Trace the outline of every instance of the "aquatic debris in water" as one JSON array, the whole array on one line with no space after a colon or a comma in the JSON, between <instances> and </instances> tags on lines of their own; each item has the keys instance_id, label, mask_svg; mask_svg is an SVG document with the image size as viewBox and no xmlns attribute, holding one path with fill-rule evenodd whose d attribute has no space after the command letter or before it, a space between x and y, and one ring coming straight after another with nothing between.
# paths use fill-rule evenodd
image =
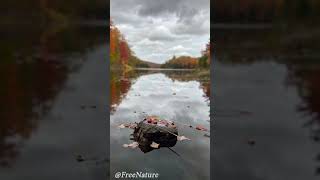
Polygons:
<instances>
[{"instance_id":1,"label":"aquatic debris in water","mask_svg":"<svg viewBox=\"0 0 320 180\"><path fill-rule=\"evenodd\" d=\"M208 131L209 130L204 127L200 125L197 125L196 128L196 130L204 131Z\"/></svg>"},{"instance_id":2,"label":"aquatic debris in water","mask_svg":"<svg viewBox=\"0 0 320 180\"><path fill-rule=\"evenodd\" d=\"M134 148L139 147L142 152L146 153L151 151L155 149L158 149L162 147L171 147L175 146L176 142L179 141L192 140L185 136L179 136L177 126L173 121L161 119L160 117L156 116L146 116L143 120L138 123L125 123L118 126L120 128L129 128L134 129L133 135L132 133L133 138L129 138L134 141L132 144L124 144L123 147L129 147Z\"/></svg>"},{"instance_id":3,"label":"aquatic debris in water","mask_svg":"<svg viewBox=\"0 0 320 180\"><path fill-rule=\"evenodd\" d=\"M177 136L177 140L179 141L188 140L192 140L184 136Z\"/></svg>"},{"instance_id":4,"label":"aquatic debris in water","mask_svg":"<svg viewBox=\"0 0 320 180\"><path fill-rule=\"evenodd\" d=\"M148 116L148 118L147 116L143 122L147 124L148 124L152 125L150 124L156 125L160 128L161 127L176 128L176 126L174 122L167 120L160 119L159 117L155 116Z\"/></svg>"},{"instance_id":5,"label":"aquatic debris in water","mask_svg":"<svg viewBox=\"0 0 320 180\"><path fill-rule=\"evenodd\" d=\"M107 163L109 161L108 158L103 158L94 156L89 157L79 154L77 154L75 158L79 163L83 162L90 163L94 163L96 165Z\"/></svg>"},{"instance_id":6,"label":"aquatic debris in water","mask_svg":"<svg viewBox=\"0 0 320 180\"><path fill-rule=\"evenodd\" d=\"M130 144L123 144L123 147L128 148L130 148L134 149L139 146L139 143L138 142L134 142Z\"/></svg>"},{"instance_id":7,"label":"aquatic debris in water","mask_svg":"<svg viewBox=\"0 0 320 180\"><path fill-rule=\"evenodd\" d=\"M120 128L123 129L121 128L126 128L124 124L122 124L117 127Z\"/></svg>"},{"instance_id":8,"label":"aquatic debris in water","mask_svg":"<svg viewBox=\"0 0 320 180\"><path fill-rule=\"evenodd\" d=\"M161 119L157 116L148 116L138 123L133 133L133 140L137 142L139 142L139 147L142 152L146 153L151 151L155 149L158 149L162 147L172 147L176 144L177 140L178 132L176 125L171 121Z\"/></svg>"},{"instance_id":9,"label":"aquatic debris in water","mask_svg":"<svg viewBox=\"0 0 320 180\"><path fill-rule=\"evenodd\" d=\"M251 146L254 146L256 143L256 141L252 139L249 139L247 143Z\"/></svg>"},{"instance_id":10,"label":"aquatic debris in water","mask_svg":"<svg viewBox=\"0 0 320 180\"><path fill-rule=\"evenodd\" d=\"M181 123L177 123L185 126L186 126L190 128L193 128L200 131L209 131L209 130L201 125L198 125L194 127L194 126L187 124Z\"/></svg>"},{"instance_id":11,"label":"aquatic debris in water","mask_svg":"<svg viewBox=\"0 0 320 180\"><path fill-rule=\"evenodd\" d=\"M78 162L82 162L85 161L84 157L82 155L78 155L77 154L76 159Z\"/></svg>"},{"instance_id":12,"label":"aquatic debris in water","mask_svg":"<svg viewBox=\"0 0 320 180\"><path fill-rule=\"evenodd\" d=\"M137 127L137 124L135 123L126 123L124 124L120 124L118 127L118 128L123 129L124 128L128 128L133 129Z\"/></svg>"}]
</instances>

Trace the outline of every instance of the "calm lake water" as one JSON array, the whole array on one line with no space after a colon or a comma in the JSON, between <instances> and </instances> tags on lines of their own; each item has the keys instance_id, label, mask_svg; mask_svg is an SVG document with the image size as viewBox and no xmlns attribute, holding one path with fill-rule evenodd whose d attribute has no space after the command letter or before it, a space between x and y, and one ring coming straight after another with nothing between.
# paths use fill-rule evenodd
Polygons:
<instances>
[{"instance_id":1,"label":"calm lake water","mask_svg":"<svg viewBox=\"0 0 320 180\"><path fill-rule=\"evenodd\" d=\"M319 179L320 170L320 57L318 52L319 42L314 30L310 29L308 33L288 31L284 32L274 29L218 29L215 33L217 47L216 52L216 61L214 65L214 96L215 116L214 151L213 178L220 180L251 180L264 179L281 180L285 179L296 180L306 179L311 180Z\"/></svg>"},{"instance_id":2,"label":"calm lake water","mask_svg":"<svg viewBox=\"0 0 320 180\"><path fill-rule=\"evenodd\" d=\"M107 67L105 59L107 55L107 45L104 27L69 27L65 28L51 27L11 27L7 26L0 30L1 41L0 45L2 50L0 56L0 180L19 180L30 179L34 180L65 179L71 180L106 179L107 171L107 132L106 128L107 100ZM79 155L85 159L82 163L77 161Z\"/></svg>"},{"instance_id":3,"label":"calm lake water","mask_svg":"<svg viewBox=\"0 0 320 180\"><path fill-rule=\"evenodd\" d=\"M108 47L105 36L105 28L89 27L77 27L58 29L50 27L7 27L1 29L0 82L0 179L20 180L31 179L68 179L72 180L107 179L108 149L107 138L107 85L108 77L105 59ZM320 178L320 64L318 51L319 47L316 31L310 30L305 34L289 32L285 34L270 29L248 30L230 29L215 31L216 43L216 60L214 64L214 100L210 103L215 107L214 122L215 126L214 139L214 163L211 169L214 179L225 180L288 179L295 180L306 179L311 180ZM124 122L137 122L146 114L152 114L181 123L196 125L201 124L209 129L209 106L210 84L187 72L173 71L138 71L130 74L113 75L110 82L111 98L111 178L118 171L143 171L160 173L160 179L209 179L209 138L204 136L205 132L195 131L183 125L179 126L179 133L192 139L192 141L179 142L172 148L180 157L165 147L145 154L138 149L126 149L121 146L130 142L129 136L132 131L127 129L117 129L116 126ZM83 163L76 160L78 155L84 158Z\"/></svg>"},{"instance_id":4,"label":"calm lake water","mask_svg":"<svg viewBox=\"0 0 320 180\"><path fill-rule=\"evenodd\" d=\"M160 174L160 179L181 179L200 180L209 179L210 171L210 137L203 136L206 134L210 136L210 132L206 132L198 131L189 127L190 126L201 125L210 130L209 113L210 109L209 92L209 83L198 78L187 71L160 71L158 70L152 71L145 70L137 72L130 76L122 77L112 76L111 85L111 104L110 135L111 157L110 161L111 165L111 179L115 179L114 174L119 171L132 172L140 171ZM128 149L121 146L125 144L131 143L130 135L134 131L130 129L120 129L116 127L122 123L137 122L143 120L144 115L156 115L162 118L174 121L178 126L179 135L183 135L193 140L178 142L172 149L180 155L178 156L167 148L161 148L144 154L139 148L135 149Z\"/></svg>"}]
</instances>

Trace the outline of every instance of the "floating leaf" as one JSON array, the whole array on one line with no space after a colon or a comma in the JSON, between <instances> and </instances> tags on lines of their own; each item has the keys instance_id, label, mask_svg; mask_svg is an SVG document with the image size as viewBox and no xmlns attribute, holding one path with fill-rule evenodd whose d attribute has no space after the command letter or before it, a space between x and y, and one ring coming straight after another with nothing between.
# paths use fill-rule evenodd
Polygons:
<instances>
[{"instance_id":1,"label":"floating leaf","mask_svg":"<svg viewBox=\"0 0 320 180\"><path fill-rule=\"evenodd\" d=\"M127 144L123 144L123 147L128 148L130 146Z\"/></svg>"},{"instance_id":2,"label":"floating leaf","mask_svg":"<svg viewBox=\"0 0 320 180\"><path fill-rule=\"evenodd\" d=\"M251 146L254 146L256 143L256 141L252 139L249 139L247 143Z\"/></svg>"},{"instance_id":3,"label":"floating leaf","mask_svg":"<svg viewBox=\"0 0 320 180\"><path fill-rule=\"evenodd\" d=\"M139 143L138 142L134 142L130 144L123 144L123 147L128 148L136 149L134 148L138 147Z\"/></svg>"},{"instance_id":4,"label":"floating leaf","mask_svg":"<svg viewBox=\"0 0 320 180\"><path fill-rule=\"evenodd\" d=\"M177 140L179 141L188 140L192 140L184 136L177 136Z\"/></svg>"},{"instance_id":5,"label":"floating leaf","mask_svg":"<svg viewBox=\"0 0 320 180\"><path fill-rule=\"evenodd\" d=\"M152 145L151 143L150 147L158 149L156 148L159 148L159 145L161 145L154 142L152 142Z\"/></svg>"},{"instance_id":6,"label":"floating leaf","mask_svg":"<svg viewBox=\"0 0 320 180\"><path fill-rule=\"evenodd\" d=\"M131 123L128 127L132 129L135 129L137 126L137 124L135 123Z\"/></svg>"},{"instance_id":7,"label":"floating leaf","mask_svg":"<svg viewBox=\"0 0 320 180\"><path fill-rule=\"evenodd\" d=\"M117 127L122 129L125 128L129 128L133 129L137 127L137 124L135 123L129 123L125 124L122 124Z\"/></svg>"},{"instance_id":8,"label":"floating leaf","mask_svg":"<svg viewBox=\"0 0 320 180\"><path fill-rule=\"evenodd\" d=\"M124 124L122 124L117 127L122 129L125 128L126 128Z\"/></svg>"},{"instance_id":9,"label":"floating leaf","mask_svg":"<svg viewBox=\"0 0 320 180\"><path fill-rule=\"evenodd\" d=\"M78 155L77 154L76 159L78 162L82 162L85 161L84 157L82 155Z\"/></svg>"},{"instance_id":10,"label":"floating leaf","mask_svg":"<svg viewBox=\"0 0 320 180\"><path fill-rule=\"evenodd\" d=\"M200 125L199 125L195 127L197 128L195 129L202 131L207 131L209 130Z\"/></svg>"}]
</instances>

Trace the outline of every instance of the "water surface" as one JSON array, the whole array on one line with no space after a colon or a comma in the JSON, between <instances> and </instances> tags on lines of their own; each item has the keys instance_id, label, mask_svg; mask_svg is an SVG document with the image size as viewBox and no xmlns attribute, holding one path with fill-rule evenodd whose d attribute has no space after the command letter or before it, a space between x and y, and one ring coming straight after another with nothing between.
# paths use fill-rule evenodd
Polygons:
<instances>
[{"instance_id":1,"label":"water surface","mask_svg":"<svg viewBox=\"0 0 320 180\"><path fill-rule=\"evenodd\" d=\"M31 179L36 180L50 179L54 180L59 179L81 180L96 179L106 179L107 165L107 144L106 119L107 95L106 91L107 87L107 69L105 60L107 47L104 28L98 27L81 27L75 26L65 27L19 26L1 28L1 37L0 74L0 179L13 180ZM78 154L85 158L84 162L77 162Z\"/></svg>"},{"instance_id":2,"label":"water surface","mask_svg":"<svg viewBox=\"0 0 320 180\"><path fill-rule=\"evenodd\" d=\"M284 32L278 29L262 29L258 30L242 29L223 29L215 31L217 44L216 55L217 60L214 67L214 95L215 117L214 152L213 179L228 180L232 179L243 180L272 179L288 179L295 180L306 179L311 180L319 179L320 169L320 145L319 140L320 120L319 115L320 99L319 93L320 57L317 52L318 45L314 29L308 32L314 36L305 35L305 31L288 30Z\"/></svg>"},{"instance_id":3,"label":"water surface","mask_svg":"<svg viewBox=\"0 0 320 180\"><path fill-rule=\"evenodd\" d=\"M208 89L205 82L194 76L191 78L186 78L192 72L184 71L162 71L156 70L150 71L146 70L144 71L136 72L135 76L130 76L125 79L121 78L113 78L113 82L111 82L111 93L116 94L115 88L119 87L121 95L111 95L112 99L112 109L110 122L111 130L110 134L111 154L111 179L117 171L134 172L138 171L160 173L160 179L209 179L210 169L210 138L203 135L211 132L206 132L198 131L189 127L189 125L202 125L210 130L209 113L209 99L206 93ZM179 135L183 135L189 137L193 141L188 141L178 142L172 149L180 155L180 157L167 148L161 148L144 154L140 149L126 149L121 146L130 142L129 135L134 132L130 129L118 129L117 126L122 123L141 121L145 115L156 115L162 118L174 121L178 126ZM120 101L114 99L121 99Z\"/></svg>"}]
</instances>

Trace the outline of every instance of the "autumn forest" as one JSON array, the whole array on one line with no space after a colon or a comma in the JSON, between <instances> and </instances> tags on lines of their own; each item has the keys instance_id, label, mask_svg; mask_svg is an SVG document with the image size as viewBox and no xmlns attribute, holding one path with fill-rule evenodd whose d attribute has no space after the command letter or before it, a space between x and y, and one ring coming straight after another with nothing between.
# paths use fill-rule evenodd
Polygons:
<instances>
[{"instance_id":1,"label":"autumn forest","mask_svg":"<svg viewBox=\"0 0 320 180\"><path fill-rule=\"evenodd\" d=\"M210 41L203 46L203 51L201 52L202 56L200 57L181 56L177 57L174 55L163 64L158 64L149 62L146 60L142 60L138 57L135 54L130 47L127 40L126 41L125 35L121 33L112 20L110 20L110 55L111 69L123 69L127 70L133 68L163 68L186 69L192 69L201 68L208 69L210 64Z\"/></svg>"}]
</instances>

